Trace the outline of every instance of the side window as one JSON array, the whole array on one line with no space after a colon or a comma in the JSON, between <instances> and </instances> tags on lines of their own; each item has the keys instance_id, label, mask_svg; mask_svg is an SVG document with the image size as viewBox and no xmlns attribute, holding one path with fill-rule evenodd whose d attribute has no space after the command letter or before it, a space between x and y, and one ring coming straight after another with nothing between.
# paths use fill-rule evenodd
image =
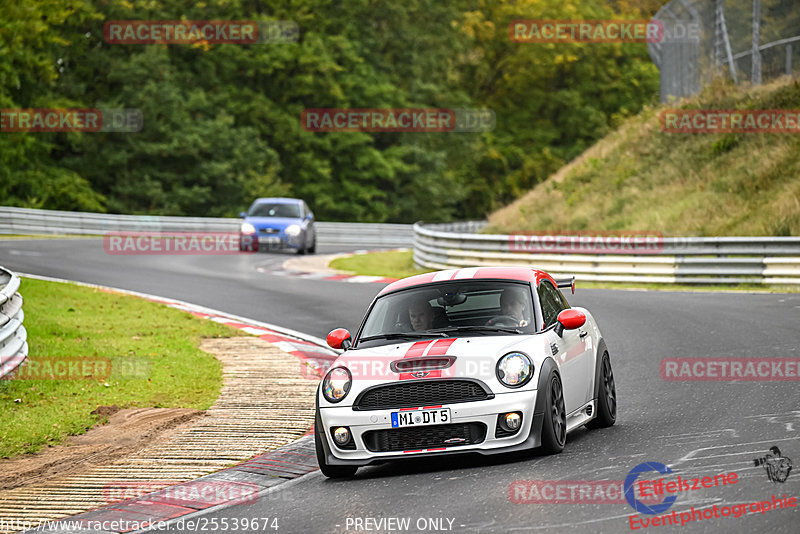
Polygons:
<instances>
[{"instance_id":1,"label":"side window","mask_svg":"<svg viewBox=\"0 0 800 534\"><path fill-rule=\"evenodd\" d=\"M569 307L564 298L552 284L546 280L542 280L538 288L538 294L542 309L545 325L545 329L555 323L558 315L561 311Z\"/></svg>"}]
</instances>

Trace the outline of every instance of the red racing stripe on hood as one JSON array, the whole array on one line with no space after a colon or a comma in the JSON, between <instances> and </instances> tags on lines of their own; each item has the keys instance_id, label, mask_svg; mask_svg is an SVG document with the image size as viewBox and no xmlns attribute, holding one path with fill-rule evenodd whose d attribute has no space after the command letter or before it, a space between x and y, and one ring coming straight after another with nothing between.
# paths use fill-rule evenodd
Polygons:
<instances>
[{"instance_id":1,"label":"red racing stripe on hood","mask_svg":"<svg viewBox=\"0 0 800 534\"><path fill-rule=\"evenodd\" d=\"M416 342L412 345L409 348L403 358L408 358L419 357L423 355L426 349L434 341L422 341Z\"/></svg>"}]
</instances>

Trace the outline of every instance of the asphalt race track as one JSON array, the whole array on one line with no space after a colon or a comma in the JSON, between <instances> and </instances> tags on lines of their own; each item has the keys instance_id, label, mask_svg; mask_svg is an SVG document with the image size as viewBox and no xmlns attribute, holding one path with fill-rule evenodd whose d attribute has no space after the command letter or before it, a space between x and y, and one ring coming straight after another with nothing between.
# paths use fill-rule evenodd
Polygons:
<instances>
[{"instance_id":1,"label":"asphalt race track","mask_svg":"<svg viewBox=\"0 0 800 534\"><path fill-rule=\"evenodd\" d=\"M785 482L770 482L764 468L753 465L775 445L797 465L800 461L800 392L797 381L716 381L682 382L662 380L659 371L660 360L667 357L751 357L800 359L800 294L692 293L649 291L580 290L569 303L590 309L599 322L611 353L620 408L616 425L606 430L579 430L568 436L566 449L558 456L519 455L488 458L475 456L395 463L360 469L355 479L331 481L316 472L282 485L253 504L231 506L204 513L207 532L212 521L258 520L258 527L237 530L274 532L272 519L277 518L278 532L630 532L633 510L627 502L545 504L532 502L531 484L514 484L518 481L534 481L543 498L552 498L552 481L622 481L633 467L646 461L665 463L684 478L737 472L737 484L682 492L668 513L704 509L790 497L800 498L800 470L796 466ZM179 299L323 337L334 326L356 329L366 306L383 285L373 283L357 284L276 276L256 271L257 266L278 270L288 254L256 254L225 256L113 256L105 253L100 239L0 241L0 265L22 272L102 284ZM695 520L681 526L635 526L646 532L799 532L800 506L743 515ZM171 531L190 531L185 524L171 526ZM321 245L320 253L336 251Z\"/></svg>"}]
</instances>

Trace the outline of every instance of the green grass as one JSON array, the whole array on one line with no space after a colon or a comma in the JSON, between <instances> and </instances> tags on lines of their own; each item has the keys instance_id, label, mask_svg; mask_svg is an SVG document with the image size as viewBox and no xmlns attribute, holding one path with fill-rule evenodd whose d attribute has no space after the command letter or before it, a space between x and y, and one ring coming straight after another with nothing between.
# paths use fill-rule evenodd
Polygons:
<instances>
[{"instance_id":1,"label":"green grass","mask_svg":"<svg viewBox=\"0 0 800 534\"><path fill-rule=\"evenodd\" d=\"M412 251L387 251L382 252L354 255L335 259L330 263L330 267L360 275L380 276L399 279L430 271L431 270L420 269L414 265Z\"/></svg>"},{"instance_id":2,"label":"green grass","mask_svg":"<svg viewBox=\"0 0 800 534\"><path fill-rule=\"evenodd\" d=\"M192 316L184 312L138 298L70 284L23 279L20 291L24 298L25 326L28 333L29 361L34 362L43 358L109 358L112 375L95 379L65 380L0 380L0 459L37 451L44 446L57 444L69 436L83 433L104 419L90 413L99 406L140 407L176 407L202 410L208 408L218 397L222 382L220 361L197 348L203 337L230 337L238 332L232 328Z\"/></svg>"},{"instance_id":3,"label":"green grass","mask_svg":"<svg viewBox=\"0 0 800 534\"><path fill-rule=\"evenodd\" d=\"M663 109L800 109L800 82L782 80L759 87L735 87L721 83L712 84L698 97L681 103L646 109L515 202L491 215L486 232L504 234L523 231L603 231L626 230L656 231L668 235L713 236L800 236L800 134L676 134L662 132L659 117Z\"/></svg>"},{"instance_id":4,"label":"green grass","mask_svg":"<svg viewBox=\"0 0 800 534\"><path fill-rule=\"evenodd\" d=\"M331 262L330 266L338 269L345 270L361 275L368 275L399 278L432 271L416 268L413 263L413 251L392 251L354 255L336 259ZM800 288L792 286L784 286L776 287L753 284L723 285L697 285L642 283L590 282L580 282L576 283L578 288L663 290L664 291L730 291L753 292L800 292Z\"/></svg>"}]
</instances>

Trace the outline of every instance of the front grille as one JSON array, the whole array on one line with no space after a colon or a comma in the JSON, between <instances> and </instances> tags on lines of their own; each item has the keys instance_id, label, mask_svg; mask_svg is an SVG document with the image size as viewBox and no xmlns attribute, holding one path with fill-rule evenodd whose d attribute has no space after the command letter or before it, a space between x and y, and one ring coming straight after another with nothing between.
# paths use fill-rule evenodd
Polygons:
<instances>
[{"instance_id":1,"label":"front grille","mask_svg":"<svg viewBox=\"0 0 800 534\"><path fill-rule=\"evenodd\" d=\"M482 383L476 380L465 380L424 380L379 386L368 389L361 393L354 403L354 410L373 410L416 407L478 401L489 399L495 397Z\"/></svg>"},{"instance_id":2,"label":"front grille","mask_svg":"<svg viewBox=\"0 0 800 534\"><path fill-rule=\"evenodd\" d=\"M467 423L440 425L394 429L375 430L366 432L362 435L366 448L372 452L394 452L469 445L482 443L486 436L487 428L484 423Z\"/></svg>"},{"instance_id":3,"label":"front grille","mask_svg":"<svg viewBox=\"0 0 800 534\"><path fill-rule=\"evenodd\" d=\"M261 228L259 233L270 234L276 234L280 232L280 230L276 228Z\"/></svg>"}]
</instances>

